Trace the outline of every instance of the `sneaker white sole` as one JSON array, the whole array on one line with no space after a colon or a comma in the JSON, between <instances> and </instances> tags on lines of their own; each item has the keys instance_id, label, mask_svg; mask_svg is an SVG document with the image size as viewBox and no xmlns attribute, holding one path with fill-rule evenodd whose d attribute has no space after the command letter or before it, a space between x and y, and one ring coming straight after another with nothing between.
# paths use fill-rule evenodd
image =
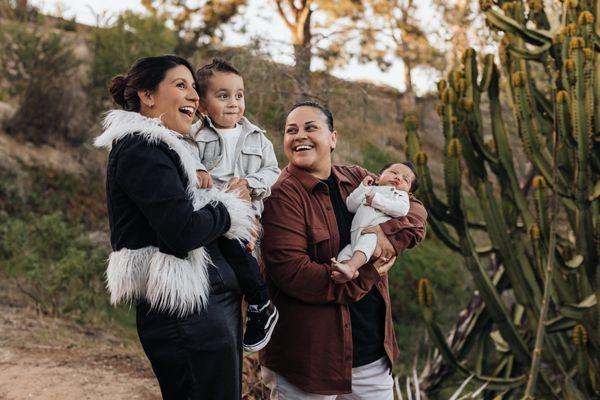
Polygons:
<instances>
[{"instance_id":1,"label":"sneaker white sole","mask_svg":"<svg viewBox=\"0 0 600 400\"><path fill-rule=\"evenodd\" d=\"M243 350L247 352L254 352L258 351L262 349L267 345L270 340L272 333L273 332L279 317L277 308L274 308L275 312L270 317L271 324L264 337L261 341L251 345L243 345Z\"/></svg>"}]
</instances>

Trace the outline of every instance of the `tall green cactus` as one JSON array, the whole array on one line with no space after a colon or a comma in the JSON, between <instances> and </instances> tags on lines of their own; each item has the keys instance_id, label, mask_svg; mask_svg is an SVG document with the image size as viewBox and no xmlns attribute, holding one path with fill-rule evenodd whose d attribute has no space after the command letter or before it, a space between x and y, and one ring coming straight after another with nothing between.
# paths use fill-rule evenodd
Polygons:
<instances>
[{"instance_id":1,"label":"tall green cactus","mask_svg":"<svg viewBox=\"0 0 600 400\"><path fill-rule=\"evenodd\" d=\"M542 365L534 391L537 399L600 398L600 200L600 0L564 0L560 30L552 34L542 0L481 0L480 6L489 26L504 33L499 48L501 68L496 65L492 55L485 56L480 67L474 49L465 52L461 69L450 73L438 86L440 97L438 112L441 118L445 143L444 164L445 197L437 195L427 163L428 157L420 148L416 121L407 119L407 157L415 163L421 182L419 194L430 212L430 224L436 235L450 248L462 254L483 303L473 309L468 325L456 331L451 345L443 338L435 321L428 282L419 283L420 303L432 340L438 347L447 371L423 378L431 395L452 379L457 380L472 375L476 381L489 381L488 392L523 394L533 355L537 324L543 323ZM466 184L476 194L483 221L474 221L463 205ZM513 149L520 146L528 161L530 173L519 172L515 165ZM509 107L501 106L507 98L517 126L508 125L503 114ZM553 192L558 197L556 215L551 212L549 198ZM484 128L482 112L488 112L491 122L489 132Z\"/></svg>"}]
</instances>

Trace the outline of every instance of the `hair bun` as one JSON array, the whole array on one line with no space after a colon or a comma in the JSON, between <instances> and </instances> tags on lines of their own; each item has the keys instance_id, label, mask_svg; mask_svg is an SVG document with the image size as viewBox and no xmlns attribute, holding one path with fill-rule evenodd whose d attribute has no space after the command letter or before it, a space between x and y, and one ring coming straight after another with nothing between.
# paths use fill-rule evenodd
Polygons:
<instances>
[{"instance_id":1,"label":"hair bun","mask_svg":"<svg viewBox=\"0 0 600 400\"><path fill-rule=\"evenodd\" d=\"M126 110L127 106L127 102L125 96L125 91L127 87L127 80L126 76L122 75L117 75L111 79L109 87L109 91L113 101Z\"/></svg>"}]
</instances>

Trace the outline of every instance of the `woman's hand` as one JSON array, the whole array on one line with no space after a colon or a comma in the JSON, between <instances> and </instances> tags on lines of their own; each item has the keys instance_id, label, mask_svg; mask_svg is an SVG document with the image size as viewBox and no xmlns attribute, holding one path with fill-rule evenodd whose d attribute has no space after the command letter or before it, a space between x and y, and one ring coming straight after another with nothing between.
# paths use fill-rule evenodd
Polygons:
<instances>
[{"instance_id":1,"label":"woman's hand","mask_svg":"<svg viewBox=\"0 0 600 400\"><path fill-rule=\"evenodd\" d=\"M199 170L197 170L196 173L198 182L197 184L198 188L203 189L208 189L212 188L213 184L213 181L211 177L207 171Z\"/></svg>"},{"instance_id":2,"label":"woman's hand","mask_svg":"<svg viewBox=\"0 0 600 400\"><path fill-rule=\"evenodd\" d=\"M249 203L251 202L251 198L249 189L246 180L233 177L226 183L225 188L225 192L230 192L236 194L241 199Z\"/></svg>"},{"instance_id":3,"label":"woman's hand","mask_svg":"<svg viewBox=\"0 0 600 400\"><path fill-rule=\"evenodd\" d=\"M381 275L387 273L393 264L397 255L395 250L392 244L383 232L380 226L375 226L363 229L361 234L373 233L377 235L377 246L373 254L372 259L375 259L373 265Z\"/></svg>"}]
</instances>

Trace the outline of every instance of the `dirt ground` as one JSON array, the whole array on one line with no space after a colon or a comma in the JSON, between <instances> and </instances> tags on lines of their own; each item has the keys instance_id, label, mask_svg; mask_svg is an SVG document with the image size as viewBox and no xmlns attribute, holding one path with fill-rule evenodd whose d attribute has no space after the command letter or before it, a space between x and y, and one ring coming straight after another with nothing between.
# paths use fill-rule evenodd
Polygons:
<instances>
[{"instance_id":1,"label":"dirt ground","mask_svg":"<svg viewBox=\"0 0 600 400\"><path fill-rule=\"evenodd\" d=\"M38 315L35 311L23 305L11 304L0 298L0 399L7 400L40 399L49 400L108 400L133 399L156 400L161 398L158 386L149 365L138 344L133 341L86 329L74 323Z\"/></svg>"},{"instance_id":2,"label":"dirt ground","mask_svg":"<svg viewBox=\"0 0 600 400\"><path fill-rule=\"evenodd\" d=\"M21 400L28 399L51 400L161 400L159 388L150 366L136 337L125 337L121 328L83 326L72 321L44 316L14 295L14 288L0 277L0 400ZM247 400L263 400L269 397L268 392L259 379L259 368L256 354L244 356L242 399Z\"/></svg>"}]
</instances>

